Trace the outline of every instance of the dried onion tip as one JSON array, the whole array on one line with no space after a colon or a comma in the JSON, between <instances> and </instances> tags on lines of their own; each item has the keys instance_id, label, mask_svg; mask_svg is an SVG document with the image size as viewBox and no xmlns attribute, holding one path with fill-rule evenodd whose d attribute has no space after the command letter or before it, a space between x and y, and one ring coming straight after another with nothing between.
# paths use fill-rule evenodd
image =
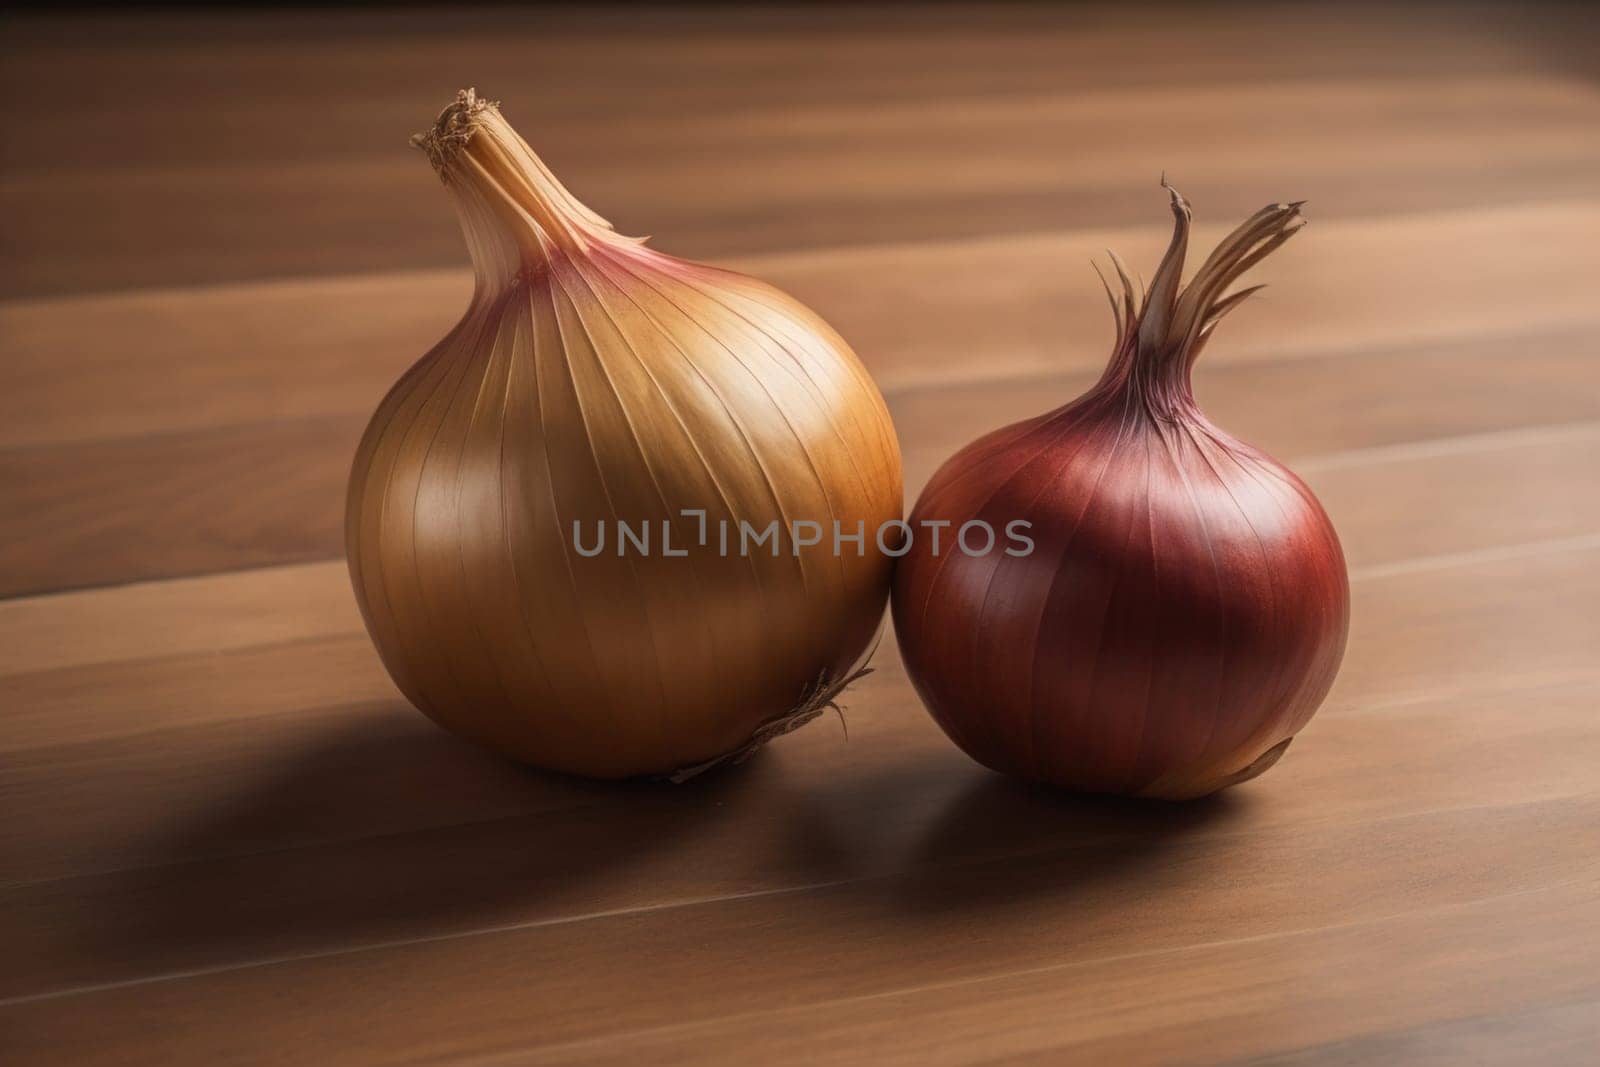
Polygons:
<instances>
[{"instance_id":1,"label":"dried onion tip","mask_svg":"<svg viewBox=\"0 0 1600 1067\"><path fill-rule=\"evenodd\" d=\"M1185 288L1180 283L1192 216L1187 201L1170 190L1176 231L1147 292L1140 292L1115 257L1120 287L1107 286L1118 332L1103 378L1084 397L1046 414L991 433L955 455L933 476L912 512L911 525L1027 522L1033 550L1025 554L936 554L919 538L896 570L892 611L907 670L936 721L972 757L995 770L1076 790L1173 798L1200 796L1254 776L1273 764L1327 694L1342 657L1348 622L1348 581L1338 537L1318 501L1295 474L1209 422L1194 403L1189 371L1218 323L1255 289L1225 295L1229 286L1301 227L1300 204L1272 204L1223 240Z\"/></svg>"},{"instance_id":2,"label":"dried onion tip","mask_svg":"<svg viewBox=\"0 0 1600 1067\"><path fill-rule=\"evenodd\" d=\"M738 274L673 258L620 235L568 193L492 104L466 89L414 143L426 152L455 201L475 269L475 291L463 319L384 397L358 448L347 497L347 546L352 581L371 636L396 684L417 707L447 729L539 767L608 778L699 769L788 730L828 706L881 623L891 565L869 532L901 515L900 457L882 396L845 342L816 315L774 288ZM801 519L869 531L861 550L789 536ZM742 549L738 534L780 524L781 551Z\"/></svg>"}]
</instances>

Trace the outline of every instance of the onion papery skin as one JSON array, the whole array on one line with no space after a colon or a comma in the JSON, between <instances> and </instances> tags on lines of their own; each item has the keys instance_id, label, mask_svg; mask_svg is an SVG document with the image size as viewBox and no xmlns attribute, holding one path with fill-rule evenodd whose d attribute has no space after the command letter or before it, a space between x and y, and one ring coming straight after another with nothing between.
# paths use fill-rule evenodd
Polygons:
<instances>
[{"instance_id":1,"label":"onion papery skin","mask_svg":"<svg viewBox=\"0 0 1600 1067\"><path fill-rule=\"evenodd\" d=\"M870 532L901 514L900 456L880 392L844 341L813 312L756 279L666 256L620 235L566 192L493 106L465 90L421 141L457 204L477 277L465 317L384 397L359 446L350 479L346 529L350 574L369 631L394 682L418 708L448 730L538 767L600 778L664 775L711 761L780 731L848 675L881 623L892 567ZM717 525L799 520L866 526L865 552L834 554L832 542L782 551L722 552ZM617 522L651 530L653 552L616 551ZM574 522L590 545L602 523L611 535L599 556L575 552ZM663 523L672 526L673 557L663 553Z\"/></svg>"},{"instance_id":2,"label":"onion papery skin","mask_svg":"<svg viewBox=\"0 0 1600 1067\"><path fill-rule=\"evenodd\" d=\"M1088 394L1054 412L996 431L961 450L936 472L913 509L910 524L986 522L995 529L1026 519L1035 548L1029 555L933 553L929 538L918 536L896 569L892 615L908 673L935 720L978 763L1020 778L1079 791L1182 799L1205 795L1260 773L1274 763L1328 694L1342 657L1350 615L1347 573L1336 532L1315 496L1292 472L1204 419L1191 398L1188 369L1219 317L1239 302L1214 295L1183 304L1176 284L1187 242L1189 205L1172 194L1180 230L1140 309L1130 282L1112 301L1119 328L1116 350L1104 378ZM1298 204L1273 206L1276 217L1253 220L1271 250L1298 227ZM1266 252L1248 241L1213 269L1227 283Z\"/></svg>"}]
</instances>

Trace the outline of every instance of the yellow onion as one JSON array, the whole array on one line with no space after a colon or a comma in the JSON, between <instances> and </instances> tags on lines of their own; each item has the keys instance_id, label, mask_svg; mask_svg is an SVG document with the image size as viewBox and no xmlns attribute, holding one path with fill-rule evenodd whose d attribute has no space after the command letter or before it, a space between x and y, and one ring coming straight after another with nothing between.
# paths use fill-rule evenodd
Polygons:
<instances>
[{"instance_id":1,"label":"yellow onion","mask_svg":"<svg viewBox=\"0 0 1600 1067\"><path fill-rule=\"evenodd\" d=\"M491 104L467 89L418 138L457 205L475 271L475 293L463 318L383 398L358 448L347 498L347 548L353 584L372 638L397 685L418 708L446 729L539 767L600 777L682 773L742 753L818 714L856 666L882 620L892 562L873 533L902 513L900 456L880 392L844 341L815 314L762 281L667 256L623 236L572 197ZM765 544L740 537L774 525L777 537Z\"/></svg>"}]
</instances>

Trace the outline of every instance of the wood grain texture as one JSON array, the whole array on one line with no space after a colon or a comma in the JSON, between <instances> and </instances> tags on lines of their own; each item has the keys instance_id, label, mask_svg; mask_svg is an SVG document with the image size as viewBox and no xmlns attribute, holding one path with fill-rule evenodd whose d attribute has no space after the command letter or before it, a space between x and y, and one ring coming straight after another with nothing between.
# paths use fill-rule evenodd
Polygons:
<instances>
[{"instance_id":1,"label":"wood grain texture","mask_svg":"<svg viewBox=\"0 0 1600 1067\"><path fill-rule=\"evenodd\" d=\"M18 883L142 864L142 854L203 797L216 797L252 779L269 786L283 770L293 770L296 752L315 765L323 747L332 747L336 765L362 770L363 730L379 754L391 740L403 751L415 735L390 718L403 705L375 664L352 668L363 638L355 635L293 656L271 649L212 657L205 675L195 669L202 655L5 678L5 691L35 714L16 716L8 768L0 776L7 796L51 815L9 826L3 838L7 860L0 881ZM1323 715L1364 703L1400 703L1495 690L1589 681L1600 669L1591 656L1600 631L1590 607L1600 591L1594 569L1600 546L1558 544L1508 558L1456 559L1363 580L1358 569L1350 652ZM378 805L379 827L364 824L373 813L365 805L333 809L309 823L285 825L291 844L406 828L406 810ZM308 677L243 701L237 714L206 710L291 663L302 665ZM851 701L864 715L869 702L891 699L915 709L910 692L883 695L891 673L899 691L905 687L893 655ZM824 747L823 767L857 749L828 730L811 730L806 740ZM542 805L568 792L560 779L525 786L524 802ZM131 690L127 698L86 707L78 687L87 677L101 693ZM1485 617L1460 616L1461 585L1471 585ZM448 800L445 810L469 794L452 790L441 802L425 796L419 815ZM289 788L279 800L295 811L304 797ZM229 834L214 835L213 849L229 850ZM1535 629L1541 621L1563 627L1557 635ZM60 742L41 724L60 720ZM342 733L355 737L353 755L345 755ZM362 771L381 776L382 765Z\"/></svg>"},{"instance_id":2,"label":"wood grain texture","mask_svg":"<svg viewBox=\"0 0 1600 1067\"><path fill-rule=\"evenodd\" d=\"M844 999L705 1023L670 1024L613 1040L574 1041L535 1051L521 1063L739 1062L739 1049L762 1045L781 1055L847 1057L870 1046L888 1063L1034 1062L1051 1057L1150 1065L1191 1059L1199 1042L1213 1056L1286 1063L1458 1062L1482 1056L1558 1062L1593 1040L1595 954L1563 952L1566 937L1594 932L1593 916L1577 890L1499 896L1477 904L1171 951L1144 952L1090 963L1070 963L997 979L915 988L871 998ZM1521 972L1523 982L1512 988L1502 976L1519 965L1518 954L1536 944L1561 959L1551 968ZM1397 1008L1395 989L1411 992ZM1558 1006L1517 1011L1518 1004ZM1471 949L1440 950L1470 941ZM996 1016L1014 1022L996 1029Z\"/></svg>"},{"instance_id":3,"label":"wood grain texture","mask_svg":"<svg viewBox=\"0 0 1600 1067\"><path fill-rule=\"evenodd\" d=\"M21 505L0 515L0 531L13 548L0 566L0 591L12 594L330 557L342 551L342 489L361 428L388 385L441 335L466 304L466 277L447 272L0 304L0 333L15 340L0 410L0 490ZM1348 424L1389 419L1388 441L1451 432L1425 423L1455 420L1464 429L1595 417L1593 390L1550 395L1551 364L1581 368L1594 352L1589 278L1600 271L1600 209L1572 202L1386 220L1318 223L1308 237L1285 248L1269 289L1208 350L1198 374L1200 396L1237 434L1287 459L1304 453L1292 433L1302 422L1340 420L1320 447L1357 444ZM732 263L796 293L848 335L887 392L902 433L910 490L966 439L1042 409L1041 387L1064 399L1085 387L1106 359L1110 318L1087 262L1110 246L1134 262L1153 262L1166 238L1152 227L766 256ZM903 414L907 406L957 413L954 418ZM127 338L129 348L107 347L106 337ZM1222 223L1201 228L1209 241ZM1515 303L1499 295L1516 285Z\"/></svg>"},{"instance_id":4,"label":"wood grain texture","mask_svg":"<svg viewBox=\"0 0 1600 1067\"><path fill-rule=\"evenodd\" d=\"M436 192L424 163L401 148L466 78L513 106L519 127L548 131L537 146L582 197L628 232L655 232L667 248L690 256L1033 229L1046 217L1078 224L1145 219L1137 188L1162 170L1190 174L1189 195L1237 216L1278 193L1251 187L1264 172L1328 182L1299 193L1367 212L1587 190L1600 158L1559 124L1596 108L1571 36L1592 26L1569 15L1536 22L1490 8L1439 21L1421 11L1373 12L1353 26L1333 11L1285 10L1212 19L1198 12L946 14L914 8L857 15L512 14L499 19L452 14L450 34L420 15L306 24L247 15L189 25L178 19L109 19L88 31L25 23L7 37L2 86L19 98L48 83L62 117L5 152L0 198L7 248L0 289L13 295L458 263L460 242L452 219L430 208ZM119 195L90 196L110 170ZM1370 151L1323 151L1341 143Z\"/></svg>"},{"instance_id":5,"label":"wood grain texture","mask_svg":"<svg viewBox=\"0 0 1600 1067\"><path fill-rule=\"evenodd\" d=\"M116 1054L95 1030L118 1031L151 1053L249 1057L253 1045L243 1034L269 1021L304 1056L359 1049L351 1058L384 1059L424 1047L431 1055L469 1056L683 1022L690 1012L732 1015L965 979L983 979L1048 966L1066 954L1082 961L1164 951L1207 942L1220 924L1237 940L1388 917L1412 909L1419 882L1427 886L1430 907L1441 910L1579 879L1592 889L1599 804L1592 797L1375 819L1301 834L1200 836L1163 833L858 882L813 886L795 893L755 894L579 921L488 931L492 949L473 936L416 942L124 986L96 993L95 1028L82 1025L81 1004L61 997L9 1006L7 1019L21 1046L84 1058ZM279 1014L286 993L294 1005L316 1005L315 1025ZM384 1026L374 1028L357 1006L383 1003ZM1243 882L1245 894L1223 891L1223 881ZM647 967L629 966L648 944ZM929 849L947 848L936 827ZM981 915L982 936L973 936L973 915ZM448 1009L433 990L450 989Z\"/></svg>"},{"instance_id":6,"label":"wood grain texture","mask_svg":"<svg viewBox=\"0 0 1600 1067\"><path fill-rule=\"evenodd\" d=\"M48 84L51 116L0 150L0 737L0 1056L11 1062L917 1063L1575 1063L1600 1035L1600 362L1592 281L1600 272L1595 15L1576 6L1118 11L940 7L845 11L281 12L5 17L0 84L19 100ZM1271 775L1209 803L1169 808L1048 795L985 774L946 741L914 698L890 639L837 722L810 725L745 765L691 786L603 785L531 773L444 736L404 704L376 659L350 594L339 518L354 442L382 391L458 317L470 287L459 232L435 180L404 140L467 82L497 97L571 187L625 231L765 277L821 311L852 343L884 387L905 453L908 494L965 441L1078 394L1098 373L1112 329L1087 261L1108 246L1147 270L1166 238L1155 176L1165 167L1197 205L1201 243L1270 198L1308 196L1314 225L1263 273L1272 288L1229 322L1196 371L1200 402L1218 423L1289 462L1325 501L1352 565L1353 625L1346 664L1323 710Z\"/></svg>"}]
</instances>

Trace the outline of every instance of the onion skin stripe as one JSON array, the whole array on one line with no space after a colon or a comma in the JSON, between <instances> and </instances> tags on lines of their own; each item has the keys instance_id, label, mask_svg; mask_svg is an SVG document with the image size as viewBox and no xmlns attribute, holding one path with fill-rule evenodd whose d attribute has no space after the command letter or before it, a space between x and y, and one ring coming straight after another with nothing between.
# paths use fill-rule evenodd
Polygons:
<instances>
[{"instance_id":1,"label":"onion skin stripe","mask_svg":"<svg viewBox=\"0 0 1600 1067\"><path fill-rule=\"evenodd\" d=\"M1180 284L1190 231L1191 206L1168 185L1175 230L1148 290L1135 286L1121 261L1112 255L1121 293L1101 274L1117 333L1103 376L1083 396L1043 415L996 431L960 451L932 476L912 512L913 524L1025 519L1037 547L1031 564L1008 567L916 545L896 568L892 607L907 673L937 722L971 757L1001 772L1078 791L1183 799L1206 794L1258 775L1273 764L1327 695L1342 659L1349 622L1349 582L1337 534L1307 485L1274 461L1210 423L1195 405L1189 378L1194 359L1218 323L1261 287L1223 291L1301 228L1300 202L1268 205L1224 238L1186 288Z\"/></svg>"},{"instance_id":2,"label":"onion skin stripe","mask_svg":"<svg viewBox=\"0 0 1600 1067\"><path fill-rule=\"evenodd\" d=\"M901 457L886 403L849 347L808 309L755 280L674 259L621 235L571 196L489 102L465 90L418 139L455 202L477 281L471 303L457 328L406 374L369 426L352 469L346 527L352 579L369 633L402 692L445 729L546 769L604 778L671 775L741 753L815 714L852 678L882 619L894 560L869 541L861 555L834 552L832 542L791 547L798 521L874 532L902 515ZM568 542L582 526L619 536L623 524L654 542L654 552L612 544L592 554ZM671 557L657 539L687 511L708 516L708 544L676 527ZM778 529L784 552L739 551L739 523L757 532ZM734 552L718 549L723 523L734 524Z\"/></svg>"}]
</instances>

